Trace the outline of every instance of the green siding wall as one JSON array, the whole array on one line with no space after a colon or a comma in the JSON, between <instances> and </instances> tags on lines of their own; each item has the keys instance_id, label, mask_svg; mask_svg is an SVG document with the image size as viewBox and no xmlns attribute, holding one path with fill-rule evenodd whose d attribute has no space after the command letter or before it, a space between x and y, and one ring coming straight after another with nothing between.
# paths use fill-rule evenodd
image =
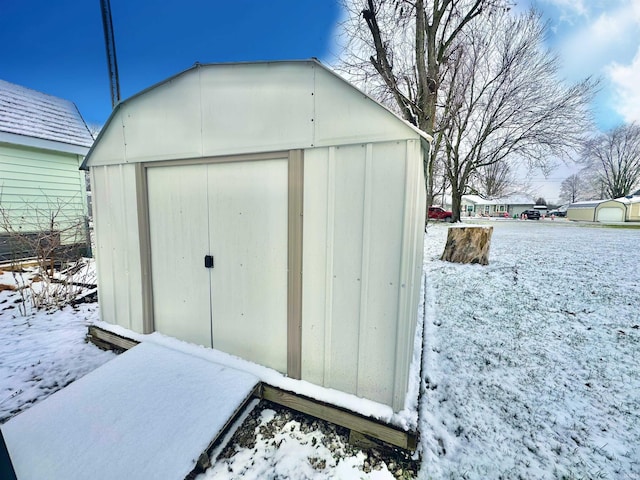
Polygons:
<instances>
[{"instance_id":1,"label":"green siding wall","mask_svg":"<svg viewBox=\"0 0 640 480\"><path fill-rule=\"evenodd\" d=\"M0 213L9 220L13 229L25 232L33 232L48 230L51 217L55 216L53 229L67 232L61 236L65 245L84 241L83 230L75 231L71 226L83 223L86 210L86 196L84 178L84 172L78 170L83 157L77 155L29 148L15 145L0 144ZM5 231L2 216L0 216L0 233Z\"/></svg>"}]
</instances>

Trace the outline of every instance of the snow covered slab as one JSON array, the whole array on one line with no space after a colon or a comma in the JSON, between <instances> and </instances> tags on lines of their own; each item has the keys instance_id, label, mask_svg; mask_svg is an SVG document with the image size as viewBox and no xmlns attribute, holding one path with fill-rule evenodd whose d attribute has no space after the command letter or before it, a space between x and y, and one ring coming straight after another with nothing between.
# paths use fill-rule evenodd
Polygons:
<instances>
[{"instance_id":1,"label":"snow covered slab","mask_svg":"<svg viewBox=\"0 0 640 480\"><path fill-rule=\"evenodd\" d=\"M153 478L182 479L194 469L198 458L252 393L259 380L253 375L165 347L149 343L141 343L4 424L2 430L19 480L88 478L97 479L149 479Z\"/></svg>"}]
</instances>

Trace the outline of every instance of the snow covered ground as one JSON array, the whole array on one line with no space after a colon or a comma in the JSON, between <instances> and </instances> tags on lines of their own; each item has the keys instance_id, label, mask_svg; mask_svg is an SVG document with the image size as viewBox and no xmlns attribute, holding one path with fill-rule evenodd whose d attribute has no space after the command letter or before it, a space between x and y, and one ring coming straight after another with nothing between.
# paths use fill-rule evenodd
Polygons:
<instances>
[{"instance_id":1,"label":"snow covered ground","mask_svg":"<svg viewBox=\"0 0 640 480\"><path fill-rule=\"evenodd\" d=\"M446 239L447 225L430 225L425 242L426 304L425 392L420 407L422 465L417 476L422 479L640 479L640 265L640 230L579 226L565 221L495 221L489 266L449 264L438 260ZM244 421L226 449L213 453L218 461L201 478L410 478L410 464L370 451L362 452L349 446L342 430L262 403ZM0 422L113 357L83 342L87 323L97 318L96 304L19 316L15 309L16 292L1 291L0 300ZM11 280L3 274L0 285Z\"/></svg>"},{"instance_id":2,"label":"snow covered ground","mask_svg":"<svg viewBox=\"0 0 640 480\"><path fill-rule=\"evenodd\" d=\"M420 478L517 479L640 479L640 281L639 230L581 227L563 222L495 221L489 266L449 264L438 260L446 238L446 228L437 224L429 228L425 250L428 283L425 364L427 392L421 407L423 466Z\"/></svg>"},{"instance_id":3,"label":"snow covered ground","mask_svg":"<svg viewBox=\"0 0 640 480\"><path fill-rule=\"evenodd\" d=\"M32 285L35 290L39 290L41 282L30 284L35 273L32 269L19 275L0 268L0 424L101 365L112 358L114 354L102 351L93 345L85 342L87 326L99 318L97 304L82 303L76 307L67 306L62 309L35 310L30 300L31 292L29 288L20 291L8 289L17 285ZM84 294L87 289L79 289L78 294Z\"/></svg>"}]
</instances>

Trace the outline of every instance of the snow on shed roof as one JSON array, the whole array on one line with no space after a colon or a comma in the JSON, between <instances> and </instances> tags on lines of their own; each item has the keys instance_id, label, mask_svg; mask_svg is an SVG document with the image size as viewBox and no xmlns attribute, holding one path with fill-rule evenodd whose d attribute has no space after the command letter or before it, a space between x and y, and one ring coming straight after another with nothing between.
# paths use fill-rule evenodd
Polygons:
<instances>
[{"instance_id":1,"label":"snow on shed roof","mask_svg":"<svg viewBox=\"0 0 640 480\"><path fill-rule=\"evenodd\" d=\"M0 132L18 135L85 147L91 147L93 139L87 127L76 106L73 102L1 80L0 81Z\"/></svg>"}]
</instances>

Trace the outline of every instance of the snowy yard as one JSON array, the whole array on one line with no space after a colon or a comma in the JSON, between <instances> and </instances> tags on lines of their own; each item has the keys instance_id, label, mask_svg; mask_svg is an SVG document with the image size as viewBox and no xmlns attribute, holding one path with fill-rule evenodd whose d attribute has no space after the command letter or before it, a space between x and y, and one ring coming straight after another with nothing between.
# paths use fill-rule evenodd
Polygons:
<instances>
[{"instance_id":1,"label":"snowy yard","mask_svg":"<svg viewBox=\"0 0 640 480\"><path fill-rule=\"evenodd\" d=\"M430 225L425 243L426 299L425 393L421 404L421 461L419 479L640 479L640 296L639 261L640 230L578 226L565 222L495 221L489 266L459 265L438 261L446 239L447 225ZM229 478L410 478L412 463L372 451L362 452L346 444L346 431L261 402L242 424L223 452L216 451L217 462L200 479ZM16 291L0 290L0 423L112 358L114 354L103 352L83 340L88 323L97 319L96 303L21 316L18 312ZM0 284L11 284L12 274L0 274Z\"/></svg>"},{"instance_id":2,"label":"snowy yard","mask_svg":"<svg viewBox=\"0 0 640 480\"><path fill-rule=\"evenodd\" d=\"M423 438L423 478L485 478L640 479L640 291L640 259L636 252L640 243L640 230L580 227L561 222L495 222L489 267L447 264L437 260L446 236L445 227L430 227L425 251L428 280L426 375L428 391L422 406Z\"/></svg>"}]
</instances>

